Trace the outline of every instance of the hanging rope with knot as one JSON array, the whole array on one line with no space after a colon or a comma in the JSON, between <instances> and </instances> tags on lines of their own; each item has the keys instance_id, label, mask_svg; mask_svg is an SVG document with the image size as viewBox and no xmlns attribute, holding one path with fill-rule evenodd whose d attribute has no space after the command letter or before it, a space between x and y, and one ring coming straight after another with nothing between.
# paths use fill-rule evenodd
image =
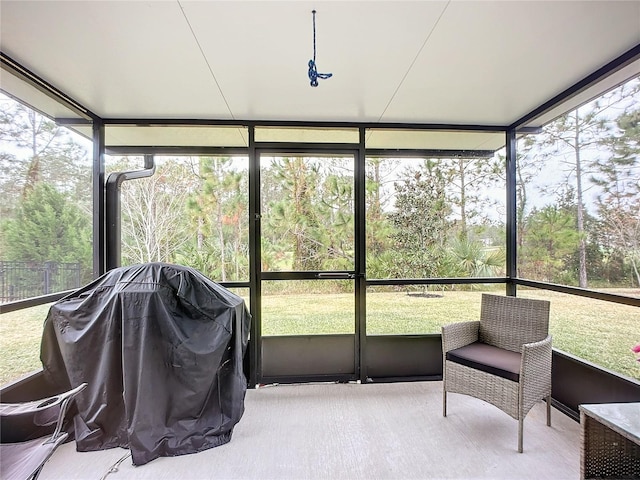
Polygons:
<instances>
[{"instance_id":1,"label":"hanging rope with knot","mask_svg":"<svg viewBox=\"0 0 640 480\"><path fill-rule=\"evenodd\" d=\"M316 65L316 29L315 20L316 10L312 10L313 20L313 59L308 61L308 68L309 66L308 75L310 80L310 84L313 88L318 86L318 79L327 79L332 77L332 73L318 73Z\"/></svg>"}]
</instances>

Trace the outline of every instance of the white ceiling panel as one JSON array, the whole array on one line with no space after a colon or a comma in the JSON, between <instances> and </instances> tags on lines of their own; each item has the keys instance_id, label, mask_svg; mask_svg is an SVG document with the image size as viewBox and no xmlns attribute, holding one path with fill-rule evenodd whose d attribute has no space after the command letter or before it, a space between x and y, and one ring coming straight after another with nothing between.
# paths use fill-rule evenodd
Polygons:
<instances>
[{"instance_id":1,"label":"white ceiling panel","mask_svg":"<svg viewBox=\"0 0 640 480\"><path fill-rule=\"evenodd\" d=\"M482 124L510 124L640 42L640 2L604 2L482 1L478 2L451 2L413 68L384 116L383 121L411 121Z\"/></svg>"},{"instance_id":2,"label":"white ceiling panel","mask_svg":"<svg viewBox=\"0 0 640 480\"><path fill-rule=\"evenodd\" d=\"M224 2L182 2L184 10L236 118L349 121L354 120L377 121L429 30L447 2L416 2L403 9L403 2L290 2L237 2L232 5ZM317 8L316 23L317 66L320 73L333 72L332 79L320 80L317 89L310 86L308 76L308 62L313 56L313 34L312 11Z\"/></svg>"},{"instance_id":3,"label":"white ceiling panel","mask_svg":"<svg viewBox=\"0 0 640 480\"><path fill-rule=\"evenodd\" d=\"M102 118L255 120L469 124L498 126L511 124L621 54L640 44L640 1L588 0L562 1L234 1L26 1L0 0L0 50ZM317 9L317 70L335 75L312 89L307 76L307 63L313 54L312 9ZM20 90L3 71L0 88L10 93ZM627 78L640 74L639 61L617 74ZM583 101L598 88L575 98Z\"/></svg>"},{"instance_id":4,"label":"white ceiling panel","mask_svg":"<svg viewBox=\"0 0 640 480\"><path fill-rule=\"evenodd\" d=\"M85 118L82 112L75 111L65 106L44 93L29 83L7 71L0 69L0 85L5 92L10 93L15 99L30 99L33 105L37 106L37 110L54 118L70 118L81 119Z\"/></svg>"},{"instance_id":5,"label":"white ceiling panel","mask_svg":"<svg viewBox=\"0 0 640 480\"><path fill-rule=\"evenodd\" d=\"M177 2L101 1L47 1L5 2L1 4L2 28L0 38L2 51L99 115L111 117L195 117L215 115L220 118L231 118L223 99L210 74Z\"/></svg>"}]
</instances>

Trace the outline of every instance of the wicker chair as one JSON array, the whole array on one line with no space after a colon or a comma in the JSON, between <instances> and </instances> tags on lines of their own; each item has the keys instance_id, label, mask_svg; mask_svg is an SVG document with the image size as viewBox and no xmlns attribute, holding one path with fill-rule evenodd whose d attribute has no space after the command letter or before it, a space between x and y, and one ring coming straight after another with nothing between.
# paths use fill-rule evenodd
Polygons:
<instances>
[{"instance_id":1,"label":"wicker chair","mask_svg":"<svg viewBox=\"0 0 640 480\"><path fill-rule=\"evenodd\" d=\"M447 392L466 394L493 404L518 421L518 452L523 452L523 420L530 410L539 400L546 399L547 425L551 425L550 416L552 344L548 331L550 303L546 301L483 294L480 320L450 324L442 327L443 363L443 416L447 415Z\"/></svg>"}]
</instances>

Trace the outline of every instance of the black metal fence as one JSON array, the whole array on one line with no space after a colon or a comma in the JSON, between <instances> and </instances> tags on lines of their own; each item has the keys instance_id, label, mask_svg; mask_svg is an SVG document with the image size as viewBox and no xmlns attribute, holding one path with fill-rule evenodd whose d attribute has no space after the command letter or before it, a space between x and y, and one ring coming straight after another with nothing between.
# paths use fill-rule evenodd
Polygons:
<instances>
[{"instance_id":1,"label":"black metal fence","mask_svg":"<svg viewBox=\"0 0 640 480\"><path fill-rule=\"evenodd\" d=\"M46 262L41 263L14 261L0 261L0 304L77 288L81 287L81 263L74 263Z\"/></svg>"}]
</instances>

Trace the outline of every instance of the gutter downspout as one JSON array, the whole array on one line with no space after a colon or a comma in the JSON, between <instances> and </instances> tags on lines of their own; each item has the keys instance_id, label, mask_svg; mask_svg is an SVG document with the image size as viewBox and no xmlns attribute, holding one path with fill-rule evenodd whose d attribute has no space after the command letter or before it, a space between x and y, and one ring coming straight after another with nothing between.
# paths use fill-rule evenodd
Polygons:
<instances>
[{"instance_id":1,"label":"gutter downspout","mask_svg":"<svg viewBox=\"0 0 640 480\"><path fill-rule=\"evenodd\" d=\"M106 183L106 197L105 201L106 213L106 271L119 267L121 262L121 196L120 194L122 182L126 181L154 176L156 168L154 155L144 155L144 169L140 170L119 172L113 172L109 174Z\"/></svg>"}]
</instances>

